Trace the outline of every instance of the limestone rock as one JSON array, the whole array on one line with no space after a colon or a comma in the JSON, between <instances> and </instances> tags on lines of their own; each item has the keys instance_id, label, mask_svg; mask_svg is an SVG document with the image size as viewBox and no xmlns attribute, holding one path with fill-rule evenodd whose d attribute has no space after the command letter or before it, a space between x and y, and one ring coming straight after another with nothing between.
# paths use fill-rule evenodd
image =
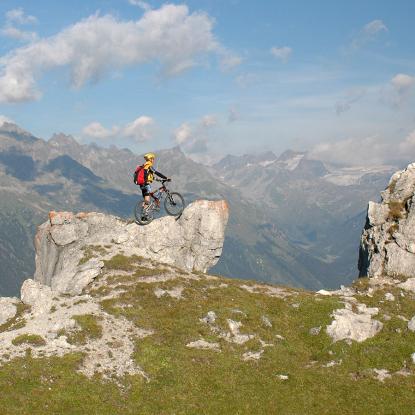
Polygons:
<instances>
[{"instance_id":1,"label":"limestone rock","mask_svg":"<svg viewBox=\"0 0 415 415\"><path fill-rule=\"evenodd\" d=\"M408 322L407 326L410 331L415 332L415 316Z\"/></svg>"},{"instance_id":2,"label":"limestone rock","mask_svg":"<svg viewBox=\"0 0 415 415\"><path fill-rule=\"evenodd\" d=\"M206 341L203 339L199 339L201 340L194 341L187 344L186 343L186 347L200 349L209 350L220 351L220 347L219 343Z\"/></svg>"},{"instance_id":3,"label":"limestone rock","mask_svg":"<svg viewBox=\"0 0 415 415\"><path fill-rule=\"evenodd\" d=\"M261 320L264 326L270 328L274 327L273 326L270 320L267 316L261 316Z\"/></svg>"},{"instance_id":4,"label":"limestone rock","mask_svg":"<svg viewBox=\"0 0 415 415\"><path fill-rule=\"evenodd\" d=\"M103 261L121 253L128 256L137 255L188 270L205 272L218 261L222 252L225 230L229 214L226 201L215 201L199 200L189 205L179 219L169 216L158 219L146 226L140 226L134 223L129 223L117 217L100 213L92 213L50 212L48 221L40 226L35 238L36 264L35 281L50 286L55 292L77 295L100 274L104 265Z\"/></svg>"},{"instance_id":5,"label":"limestone rock","mask_svg":"<svg viewBox=\"0 0 415 415\"><path fill-rule=\"evenodd\" d=\"M332 337L333 341L336 342L342 340L354 340L358 342L361 342L376 335L384 326L381 322L372 319L372 316L378 313L378 308L369 308L364 304L359 304L355 305L357 312L353 311L351 303L347 303L344 309L335 310L333 314L334 320L327 328L327 334Z\"/></svg>"},{"instance_id":6,"label":"limestone rock","mask_svg":"<svg viewBox=\"0 0 415 415\"><path fill-rule=\"evenodd\" d=\"M259 360L261 357L264 351L265 350L261 350L257 352L255 352L249 351L244 353L242 357L243 362L244 361L255 360Z\"/></svg>"},{"instance_id":7,"label":"limestone rock","mask_svg":"<svg viewBox=\"0 0 415 415\"><path fill-rule=\"evenodd\" d=\"M17 311L16 303L17 305L18 300L15 298L3 297L5 298L0 298L0 326L5 323L16 315Z\"/></svg>"},{"instance_id":8,"label":"limestone rock","mask_svg":"<svg viewBox=\"0 0 415 415\"><path fill-rule=\"evenodd\" d=\"M381 193L382 199L381 203L369 202L366 224L361 237L359 259L359 276L378 277L387 276L391 277L399 275L409 277L415 275L415 163L411 163L406 169L395 173L392 177L386 190Z\"/></svg>"},{"instance_id":9,"label":"limestone rock","mask_svg":"<svg viewBox=\"0 0 415 415\"><path fill-rule=\"evenodd\" d=\"M21 288L21 296L22 302L32 307L32 311L34 315L38 315L42 314L49 313L52 305L52 300L53 296L52 289L49 287L31 279L27 279L23 284Z\"/></svg>"},{"instance_id":10,"label":"limestone rock","mask_svg":"<svg viewBox=\"0 0 415 415\"><path fill-rule=\"evenodd\" d=\"M200 319L200 321L210 325L214 323L215 323L217 317L215 312L213 311L209 311L206 316Z\"/></svg>"},{"instance_id":11,"label":"limestone rock","mask_svg":"<svg viewBox=\"0 0 415 415\"><path fill-rule=\"evenodd\" d=\"M225 340L226 340L233 343L241 345L247 342L256 336L249 334L241 334L240 331L241 326L242 328L242 323L238 321L235 321L231 319L227 319L227 321L229 328L230 332L226 333Z\"/></svg>"},{"instance_id":12,"label":"limestone rock","mask_svg":"<svg viewBox=\"0 0 415 415\"><path fill-rule=\"evenodd\" d=\"M373 369L373 370L375 378L381 382L384 382L386 378L387 379L392 377L388 370L384 369L375 369L377 368Z\"/></svg>"},{"instance_id":13,"label":"limestone rock","mask_svg":"<svg viewBox=\"0 0 415 415\"><path fill-rule=\"evenodd\" d=\"M169 296L172 298L179 299L183 299L182 295L184 288L185 287L179 286L169 290L165 290L160 288L156 288L154 292L155 296L158 298L160 298L164 296Z\"/></svg>"},{"instance_id":14,"label":"limestone rock","mask_svg":"<svg viewBox=\"0 0 415 415\"><path fill-rule=\"evenodd\" d=\"M315 336L319 335L321 330L321 326L317 326L319 327L314 327L309 330L309 334L313 336Z\"/></svg>"},{"instance_id":15,"label":"limestone rock","mask_svg":"<svg viewBox=\"0 0 415 415\"><path fill-rule=\"evenodd\" d=\"M415 293L415 278L410 278L405 281L405 282L398 284L399 287L405 290L410 291Z\"/></svg>"}]
</instances>

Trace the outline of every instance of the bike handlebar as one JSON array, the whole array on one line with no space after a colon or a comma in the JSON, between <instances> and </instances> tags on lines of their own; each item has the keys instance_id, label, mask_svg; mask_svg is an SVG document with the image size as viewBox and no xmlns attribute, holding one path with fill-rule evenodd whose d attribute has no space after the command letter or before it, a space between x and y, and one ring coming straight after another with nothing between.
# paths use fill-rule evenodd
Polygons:
<instances>
[{"instance_id":1,"label":"bike handlebar","mask_svg":"<svg viewBox=\"0 0 415 415\"><path fill-rule=\"evenodd\" d=\"M171 182L171 179L170 178L166 179L161 179L155 178L155 181L163 183L167 182Z\"/></svg>"}]
</instances>

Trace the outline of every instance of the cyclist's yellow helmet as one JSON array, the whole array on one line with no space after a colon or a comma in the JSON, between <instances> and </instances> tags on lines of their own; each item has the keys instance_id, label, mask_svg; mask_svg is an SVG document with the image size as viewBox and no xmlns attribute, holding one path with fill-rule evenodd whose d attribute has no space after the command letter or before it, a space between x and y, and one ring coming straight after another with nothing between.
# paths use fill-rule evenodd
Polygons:
<instances>
[{"instance_id":1,"label":"cyclist's yellow helmet","mask_svg":"<svg viewBox=\"0 0 415 415\"><path fill-rule=\"evenodd\" d=\"M144 159L148 161L150 160L154 160L156 156L154 155L156 154L149 152L151 153L147 153L144 155Z\"/></svg>"}]
</instances>

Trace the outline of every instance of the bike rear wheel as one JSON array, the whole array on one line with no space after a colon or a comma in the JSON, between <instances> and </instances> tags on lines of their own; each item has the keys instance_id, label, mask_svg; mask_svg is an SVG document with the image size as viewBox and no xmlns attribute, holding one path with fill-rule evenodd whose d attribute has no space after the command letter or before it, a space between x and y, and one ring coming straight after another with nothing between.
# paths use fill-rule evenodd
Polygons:
<instances>
[{"instance_id":1,"label":"bike rear wheel","mask_svg":"<svg viewBox=\"0 0 415 415\"><path fill-rule=\"evenodd\" d=\"M180 216L184 210L185 204L184 197L183 199L182 195L176 192L172 192L167 194L164 202L164 206L167 213L172 216Z\"/></svg>"},{"instance_id":2,"label":"bike rear wheel","mask_svg":"<svg viewBox=\"0 0 415 415\"><path fill-rule=\"evenodd\" d=\"M135 206L134 213L135 218L137 223L141 225L146 225L150 223L154 218L154 206L152 201L148 206L144 207L143 202L139 201Z\"/></svg>"}]
</instances>

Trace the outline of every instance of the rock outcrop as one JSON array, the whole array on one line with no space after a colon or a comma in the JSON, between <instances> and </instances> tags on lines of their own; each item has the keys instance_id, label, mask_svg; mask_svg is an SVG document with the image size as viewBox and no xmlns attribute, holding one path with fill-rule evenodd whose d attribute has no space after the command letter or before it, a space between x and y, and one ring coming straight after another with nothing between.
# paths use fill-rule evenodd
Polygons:
<instances>
[{"instance_id":1,"label":"rock outcrop","mask_svg":"<svg viewBox=\"0 0 415 415\"><path fill-rule=\"evenodd\" d=\"M380 309L376 308L370 308L363 304L358 304L347 302L346 301L344 309L338 309L333 312L334 321L327 327L327 333L333 340L335 342L342 340L353 340L358 342L362 342L376 335L383 327L383 325L380 321L372 319L372 316L377 315Z\"/></svg>"},{"instance_id":2,"label":"rock outcrop","mask_svg":"<svg viewBox=\"0 0 415 415\"><path fill-rule=\"evenodd\" d=\"M96 213L51 212L48 221L40 226L35 239L36 257L36 273L34 279L27 279L21 287L21 302L16 298L0 298L0 364L25 355L27 348L32 347L31 357L62 356L69 353L79 352L85 355L78 371L90 377L97 373L108 379L138 374L146 378L146 374L133 359L137 341L152 334L154 330L138 327L125 317L113 315L100 304L102 300L113 300L123 293L117 278L127 278L126 284L161 282L183 278L184 282L202 278L199 271L204 272L216 263L221 255L228 216L228 208L225 201L209 201L201 200L193 203L186 208L180 218L163 217L144 227L113 216ZM155 287L154 294L157 299L166 296L178 301L182 299L183 284L169 289ZM135 273L138 268L149 276L140 279ZM113 264L104 269L106 259ZM101 280L94 279L101 274Z\"/></svg>"},{"instance_id":3,"label":"rock outcrop","mask_svg":"<svg viewBox=\"0 0 415 415\"><path fill-rule=\"evenodd\" d=\"M381 194L382 198L381 203L369 202L366 224L361 237L359 260L359 276L377 277L384 276L402 276L409 277L415 275L415 163L411 163L406 169L395 173L391 178L388 187Z\"/></svg>"},{"instance_id":4,"label":"rock outcrop","mask_svg":"<svg viewBox=\"0 0 415 415\"><path fill-rule=\"evenodd\" d=\"M387 277L359 280L351 287L314 293L239 279L227 279L199 272L215 262L222 248L224 229L228 215L226 203L198 201L191 205L180 219L163 218L146 227L126 223L115 217L92 213L88 214L54 213L39 231L37 239L38 267L37 280L27 279L21 288L21 299L0 298L0 385L7 402L16 395L13 385L29 379L38 393L27 393L18 404L58 413L61 407L69 408L66 413L79 413L80 400L75 399L76 408L68 406L68 396L77 396L82 385L94 384L94 393L85 395L88 400L116 391L107 401L114 405L110 409L85 406L92 413L135 413L138 407L149 407L151 413L160 413L159 408L167 407L175 413L182 412L182 407L168 407L178 397L183 402L183 390L200 393L187 407L193 407L195 402L205 403L206 385L213 381L220 391L219 400L229 388L229 370L235 383L245 385L247 377L256 381L237 393L235 408L243 395L252 396L252 387L276 394L259 410L257 397L243 407L258 413L268 413L280 399L279 385L280 381L301 382L305 375L312 385L324 381L323 387L332 394L332 385L339 385L339 393L354 383L356 394L370 378L398 384L406 396L411 396L415 375L413 338L415 329L415 317L411 301L415 287L415 277L404 281ZM145 399L150 393L150 400L158 403L155 410L136 398ZM64 400L53 408L43 405L62 395ZM355 347L353 343L369 341L366 347ZM363 413L380 413L384 408L376 408ZM208 413L230 412L217 407ZM400 413L401 401L392 412ZM382 397L387 389L381 387L378 395ZM159 405L160 395L168 403ZM317 408L318 414L325 410L324 405ZM6 413L20 413L18 408ZM361 413L359 406L351 412ZM92 380L85 384L85 376ZM27 405L37 399L32 407Z\"/></svg>"},{"instance_id":5,"label":"rock outcrop","mask_svg":"<svg viewBox=\"0 0 415 415\"><path fill-rule=\"evenodd\" d=\"M98 213L85 213L51 212L48 221L40 226L35 238L36 266L35 281L51 287L56 293L78 294L99 275L104 264L103 260L112 258L115 254L137 255L188 270L205 272L218 261L222 252L225 230L228 218L228 208L225 201L213 201L199 200L188 206L179 219L169 216L156 220L144 227L133 223L129 223L117 217Z\"/></svg>"}]
</instances>

